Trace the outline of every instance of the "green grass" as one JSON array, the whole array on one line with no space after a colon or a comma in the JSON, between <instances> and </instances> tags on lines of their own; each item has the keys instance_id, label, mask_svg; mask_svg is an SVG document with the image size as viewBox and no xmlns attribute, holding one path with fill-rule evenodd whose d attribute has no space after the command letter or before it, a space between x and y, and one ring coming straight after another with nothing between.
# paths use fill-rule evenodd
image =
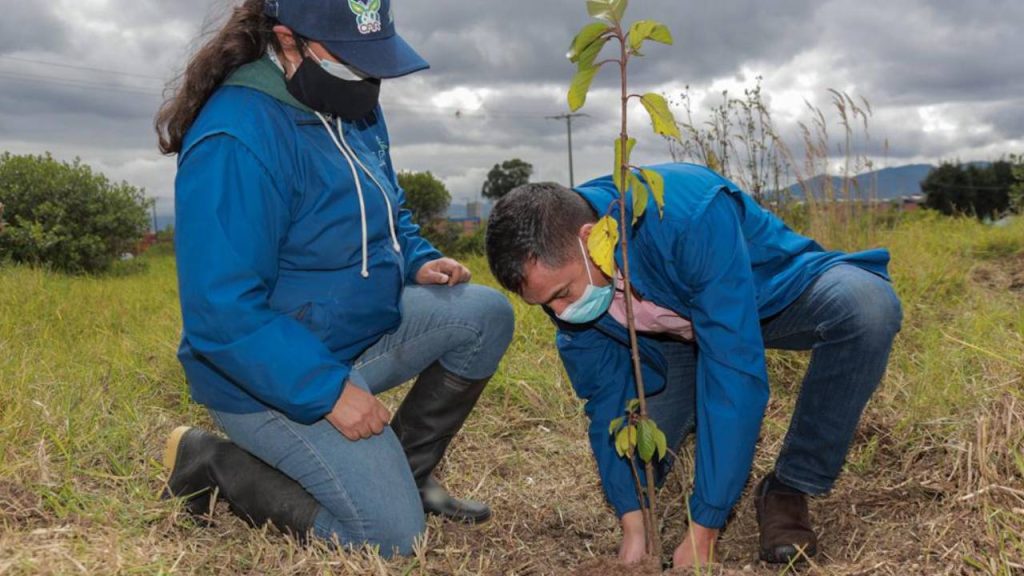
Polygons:
<instances>
[{"instance_id":1,"label":"green grass","mask_svg":"<svg viewBox=\"0 0 1024 576\"><path fill-rule=\"evenodd\" d=\"M176 356L180 327L173 257L163 254L144 258L145 267L106 277L69 277L17 266L0 269L0 574L75 573L372 573L391 574L562 573L592 555L614 552L616 523L602 502L584 434L585 419L559 364L548 319L516 298L517 334L508 356L445 468L450 482L496 503L499 514L491 525L474 531L432 522L431 539L418 558L386 563L372 556L298 547L272 534L249 530L226 519L213 529L197 528L169 502L159 500L162 479L159 458L165 435L179 423L211 425L203 409L191 403ZM916 573L946 570L1008 575L1024 564L1024 380L1024 294L999 285L1024 248L1024 221L998 230L967 219L912 217L878 238L893 254L891 270L905 309L905 323L891 361L889 376L864 417L865 436L852 450L847 475L817 517L829 533L827 573L887 572ZM788 422L788 413L807 355L772 353L770 371L777 394L769 411L755 472L766 471ZM738 568L752 562L756 533L746 499L722 542L723 561ZM685 516L678 487L667 491L666 547L676 545ZM478 282L493 284L482 257L468 260ZM857 524L859 515L870 512L872 524ZM878 510L870 506L880 498L893 498Z\"/></svg>"}]
</instances>

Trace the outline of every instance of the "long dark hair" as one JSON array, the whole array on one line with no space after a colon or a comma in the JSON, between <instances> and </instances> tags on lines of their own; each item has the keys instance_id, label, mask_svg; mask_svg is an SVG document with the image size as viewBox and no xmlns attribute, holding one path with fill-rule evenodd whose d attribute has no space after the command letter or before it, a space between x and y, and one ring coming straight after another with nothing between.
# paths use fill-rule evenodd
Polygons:
<instances>
[{"instance_id":1,"label":"long dark hair","mask_svg":"<svg viewBox=\"0 0 1024 576\"><path fill-rule=\"evenodd\" d=\"M183 73L167 87L171 94L163 103L155 119L155 126L159 139L159 148L162 153L170 155L179 153L186 133L209 98L227 77L241 66L259 59L266 52L268 45L278 46L272 28L276 22L264 14L264 0L244 0L241 4L233 8L227 21L194 55Z\"/></svg>"}]
</instances>

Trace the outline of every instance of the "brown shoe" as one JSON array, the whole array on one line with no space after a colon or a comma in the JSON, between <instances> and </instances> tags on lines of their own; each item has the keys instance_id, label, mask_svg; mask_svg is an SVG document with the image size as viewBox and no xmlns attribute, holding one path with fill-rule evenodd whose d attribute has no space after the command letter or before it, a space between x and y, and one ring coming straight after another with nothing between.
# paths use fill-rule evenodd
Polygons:
<instances>
[{"instance_id":1,"label":"brown shoe","mask_svg":"<svg viewBox=\"0 0 1024 576\"><path fill-rule=\"evenodd\" d=\"M760 481L755 491L755 507L760 533L760 560L771 563L788 563L802 561L814 556L817 551L817 537L811 525L806 494L787 487L779 490L777 479L774 483L774 472Z\"/></svg>"}]
</instances>

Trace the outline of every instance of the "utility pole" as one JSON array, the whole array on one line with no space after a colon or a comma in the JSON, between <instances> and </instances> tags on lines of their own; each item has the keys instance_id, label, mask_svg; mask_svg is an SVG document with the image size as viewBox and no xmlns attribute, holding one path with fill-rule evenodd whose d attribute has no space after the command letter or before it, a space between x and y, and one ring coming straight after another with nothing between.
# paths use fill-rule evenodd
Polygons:
<instances>
[{"instance_id":1,"label":"utility pole","mask_svg":"<svg viewBox=\"0 0 1024 576\"><path fill-rule=\"evenodd\" d=\"M568 145L569 176L570 178L570 188L574 188L573 146L572 133L573 119L581 117L589 117L589 115L581 113L571 113L554 116L548 116L547 119L556 120L565 120L567 125Z\"/></svg>"}]
</instances>

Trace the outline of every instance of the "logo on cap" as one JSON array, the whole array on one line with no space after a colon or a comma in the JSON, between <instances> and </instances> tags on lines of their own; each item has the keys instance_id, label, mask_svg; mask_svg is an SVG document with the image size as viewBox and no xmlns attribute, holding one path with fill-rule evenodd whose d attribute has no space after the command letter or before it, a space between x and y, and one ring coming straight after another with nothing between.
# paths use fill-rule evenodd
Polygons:
<instances>
[{"instance_id":1,"label":"logo on cap","mask_svg":"<svg viewBox=\"0 0 1024 576\"><path fill-rule=\"evenodd\" d=\"M365 35L382 31L382 26L380 14L381 0L348 0L349 8L357 17L358 31Z\"/></svg>"}]
</instances>

